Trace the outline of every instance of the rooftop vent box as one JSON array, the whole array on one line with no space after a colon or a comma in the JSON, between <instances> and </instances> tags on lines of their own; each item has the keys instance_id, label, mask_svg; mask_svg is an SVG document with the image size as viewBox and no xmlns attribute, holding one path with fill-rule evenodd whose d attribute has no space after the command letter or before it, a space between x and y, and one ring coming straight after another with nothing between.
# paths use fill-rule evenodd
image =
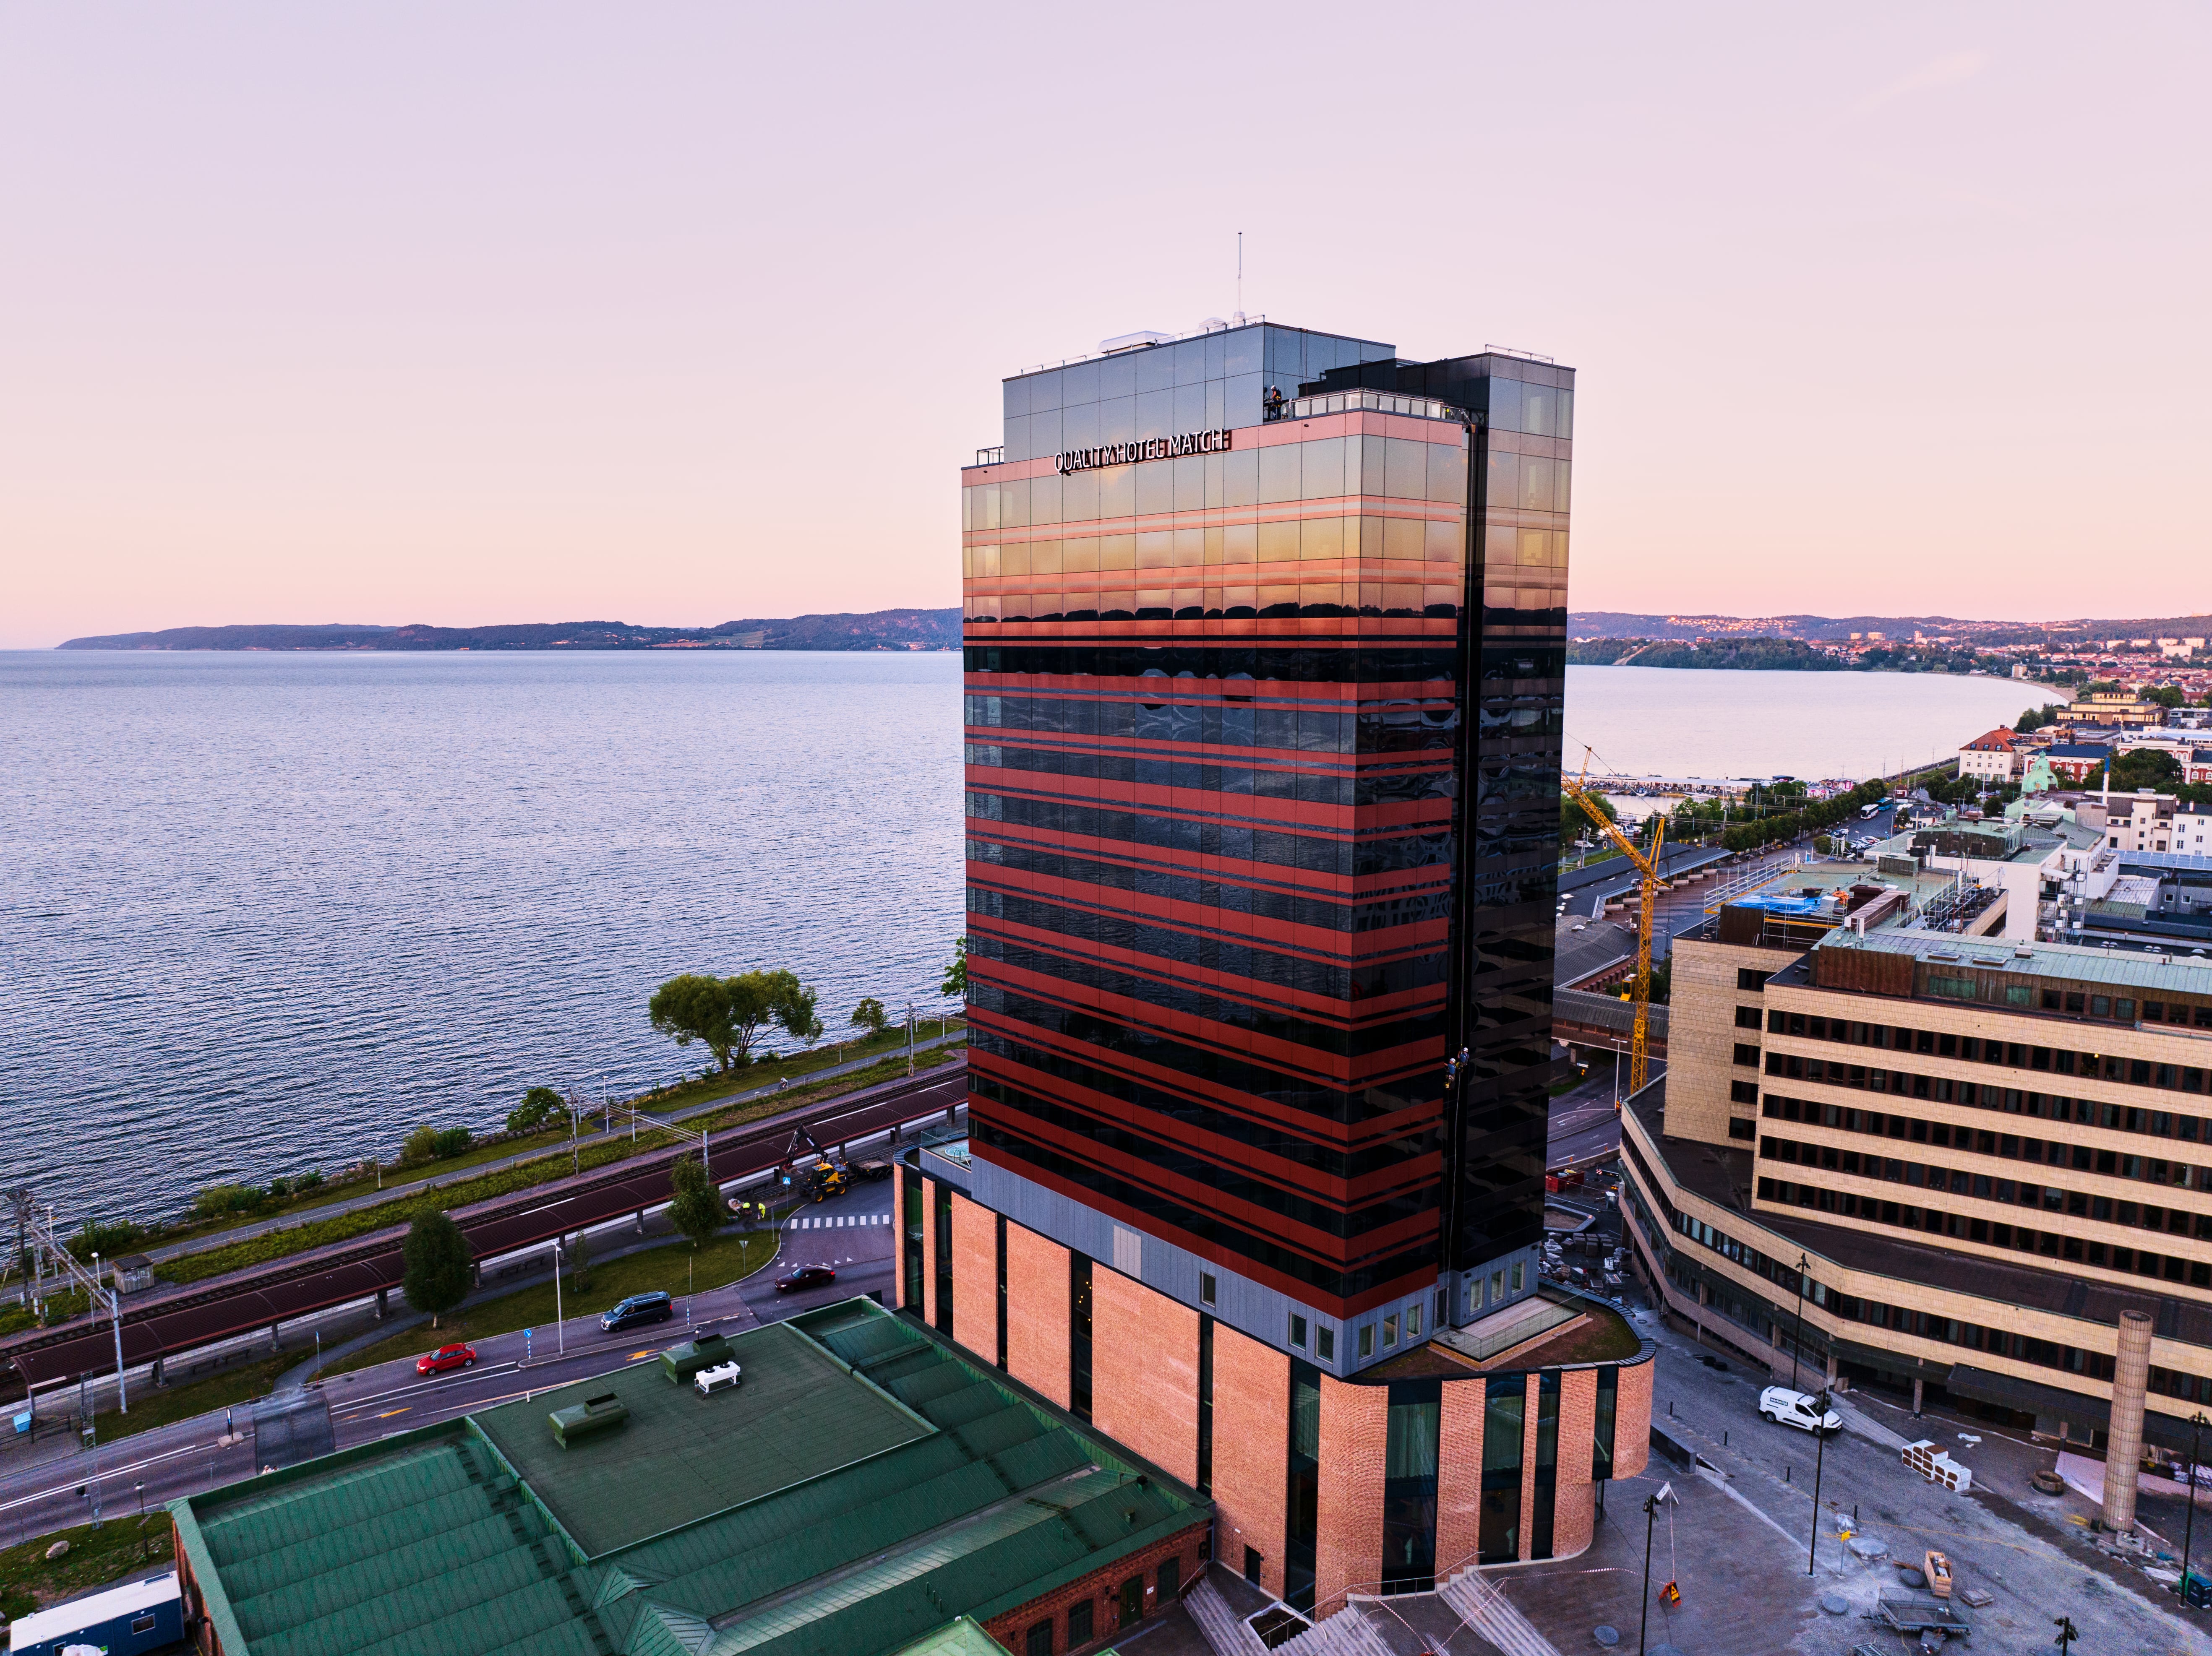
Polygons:
<instances>
[{"instance_id":1,"label":"rooftop vent box","mask_svg":"<svg viewBox=\"0 0 2212 1656\"><path fill-rule=\"evenodd\" d=\"M1945 949L1930 952L1927 958L1936 961L1956 962L1963 958L1957 950Z\"/></svg>"},{"instance_id":2,"label":"rooftop vent box","mask_svg":"<svg viewBox=\"0 0 2212 1656\"><path fill-rule=\"evenodd\" d=\"M1111 354L1169 343L1172 336L1155 331L1139 331L1101 341L1099 348L1102 352Z\"/></svg>"}]
</instances>

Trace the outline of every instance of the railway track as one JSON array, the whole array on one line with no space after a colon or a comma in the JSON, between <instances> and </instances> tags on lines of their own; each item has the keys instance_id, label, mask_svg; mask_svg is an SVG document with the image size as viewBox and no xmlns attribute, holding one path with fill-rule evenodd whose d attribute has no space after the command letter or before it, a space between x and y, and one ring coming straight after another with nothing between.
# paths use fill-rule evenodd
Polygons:
<instances>
[{"instance_id":1,"label":"railway track","mask_svg":"<svg viewBox=\"0 0 2212 1656\"><path fill-rule=\"evenodd\" d=\"M131 1368L393 1289L400 1285L404 1224L125 1303L121 1335L124 1363ZM667 1202L672 1194L669 1168L686 1150L679 1145L452 1210L479 1260ZM965 1099L966 1067L963 1060L939 1072L730 1129L711 1144L714 1171L720 1183L775 1167L798 1125L827 1145L936 1116ZM114 1368L117 1336L106 1319L88 1317L0 1339L0 1397L47 1382Z\"/></svg>"}]
</instances>

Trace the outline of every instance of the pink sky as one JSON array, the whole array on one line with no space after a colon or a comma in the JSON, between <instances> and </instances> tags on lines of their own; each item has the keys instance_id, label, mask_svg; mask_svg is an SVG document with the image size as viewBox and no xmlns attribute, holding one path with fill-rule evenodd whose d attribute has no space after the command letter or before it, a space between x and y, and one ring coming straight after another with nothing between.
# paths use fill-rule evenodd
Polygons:
<instances>
[{"instance_id":1,"label":"pink sky","mask_svg":"<svg viewBox=\"0 0 2212 1656\"><path fill-rule=\"evenodd\" d=\"M2208 14L2194 6L1550 7L1420 8L389 7L9 7L0 30L0 647L43 646L78 634L250 621L468 623L597 618L667 624L957 600L957 467L998 435L999 377L1139 327L1179 332L1232 306L1234 233L1247 232L1246 310L1437 356L1498 343L1544 352L1580 369L1572 601L1578 609L2124 616L2212 610L2208 467Z\"/></svg>"}]
</instances>

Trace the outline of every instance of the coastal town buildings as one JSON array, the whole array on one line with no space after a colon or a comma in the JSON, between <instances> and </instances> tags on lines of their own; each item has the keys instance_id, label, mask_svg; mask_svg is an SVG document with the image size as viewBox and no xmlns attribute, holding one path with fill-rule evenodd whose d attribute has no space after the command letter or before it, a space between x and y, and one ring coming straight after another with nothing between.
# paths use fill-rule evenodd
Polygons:
<instances>
[{"instance_id":1,"label":"coastal town buildings","mask_svg":"<svg viewBox=\"0 0 2212 1656\"><path fill-rule=\"evenodd\" d=\"M2017 750L2026 743L2015 732L2000 728L1985 732L1958 750L1959 773L2000 783L2014 779L2017 764Z\"/></svg>"},{"instance_id":2,"label":"coastal town buildings","mask_svg":"<svg viewBox=\"0 0 2212 1656\"><path fill-rule=\"evenodd\" d=\"M1217 1505L1216 1556L1300 1610L1324 1612L1349 1592L1419 1589L1468 1564L1570 1555L1589 1542L1599 1483L1644 1460L1650 1352L1610 1308L1539 1289L1573 416L1572 370L1498 350L1419 363L1370 341L1261 323L1109 342L1102 355L1007 379L1003 439L963 472L971 1134L957 1147L914 1150L901 1164L901 1307L1205 1491Z\"/></svg>"}]
</instances>

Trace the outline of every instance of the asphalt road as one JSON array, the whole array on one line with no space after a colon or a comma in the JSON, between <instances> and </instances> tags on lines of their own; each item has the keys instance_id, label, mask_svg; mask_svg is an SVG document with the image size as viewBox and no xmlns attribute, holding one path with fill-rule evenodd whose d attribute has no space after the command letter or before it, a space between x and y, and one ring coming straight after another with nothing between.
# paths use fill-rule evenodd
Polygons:
<instances>
[{"instance_id":1,"label":"asphalt road","mask_svg":"<svg viewBox=\"0 0 2212 1656\"><path fill-rule=\"evenodd\" d=\"M872 1290L893 1299L894 1247L890 1180L858 1186L845 1196L808 1207L783 1224L775 1262L744 1281L707 1288L679 1302L674 1322L608 1334L595 1316L478 1341L477 1365L428 1379L416 1374L412 1356L334 1377L319 1384L330 1403L337 1448L345 1448L641 1362L709 1323L732 1333ZM92 1450L0 1473L0 1546L88 1520L96 1496L106 1513L129 1512L248 1477L256 1471L247 1409L234 1416L242 1442L226 1440L227 1413L217 1411ZM839 1272L835 1284L785 1295L775 1291L775 1277L799 1264L828 1264Z\"/></svg>"},{"instance_id":2,"label":"asphalt road","mask_svg":"<svg viewBox=\"0 0 2212 1656\"><path fill-rule=\"evenodd\" d=\"M1573 1091L1552 1099L1548 1119L1547 1168L1588 1167L1613 1155L1618 1149L1620 1131L1620 1116L1614 1106L1615 1067L1601 1059L1592 1065L1589 1076Z\"/></svg>"}]
</instances>

